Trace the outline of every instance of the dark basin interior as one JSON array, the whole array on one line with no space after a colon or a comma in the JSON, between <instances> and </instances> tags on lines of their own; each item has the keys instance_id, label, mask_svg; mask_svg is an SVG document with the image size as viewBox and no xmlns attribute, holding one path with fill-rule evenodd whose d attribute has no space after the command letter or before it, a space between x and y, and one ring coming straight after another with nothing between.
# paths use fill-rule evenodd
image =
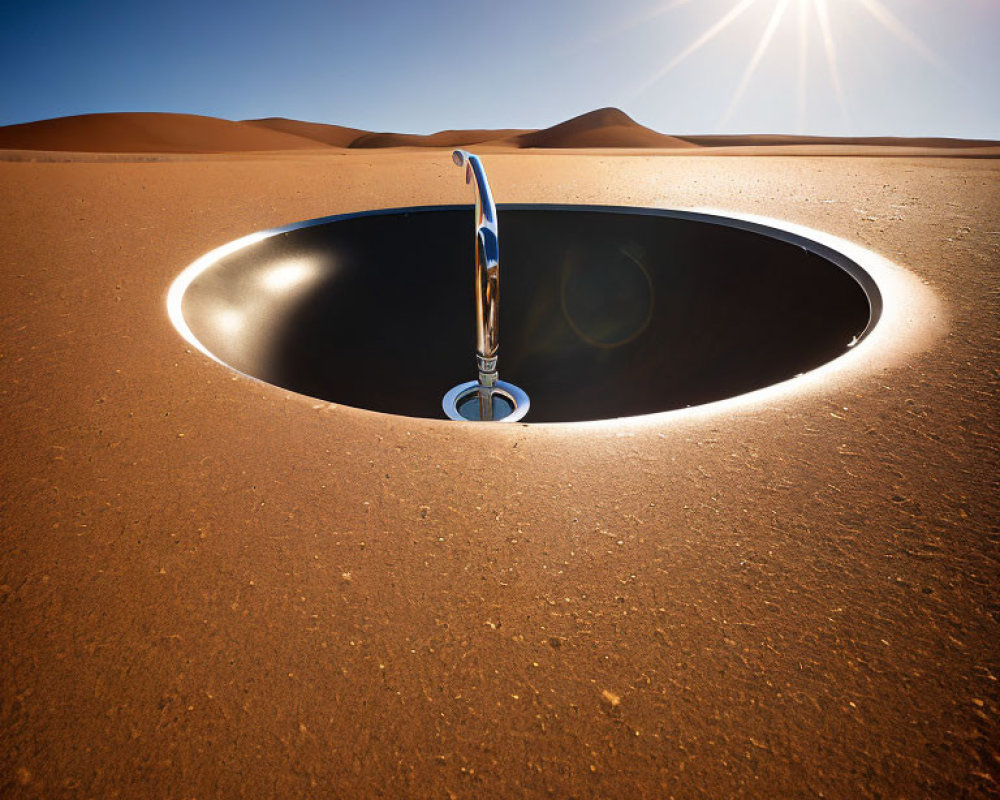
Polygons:
<instances>
[{"instance_id":1,"label":"dark basin interior","mask_svg":"<svg viewBox=\"0 0 1000 800\"><path fill-rule=\"evenodd\" d=\"M524 389L532 400L527 422L557 422L601 419L661 412L735 396L794 377L841 355L873 326L881 307L878 291L870 277L847 257L809 241L751 223L690 213L586 207L500 206L500 377ZM440 207L366 213L313 222L272 236L218 260L190 283L181 307L187 325L206 349L234 369L293 391L342 404L399 415L443 418L440 399L455 384L474 379L473 218L471 207Z\"/></svg>"}]
</instances>

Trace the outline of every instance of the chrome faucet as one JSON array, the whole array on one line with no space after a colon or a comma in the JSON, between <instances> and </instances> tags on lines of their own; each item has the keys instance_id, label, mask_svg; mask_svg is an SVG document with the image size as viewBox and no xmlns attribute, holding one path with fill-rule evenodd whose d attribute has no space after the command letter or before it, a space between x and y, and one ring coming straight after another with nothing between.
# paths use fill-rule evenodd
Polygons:
<instances>
[{"instance_id":1,"label":"chrome faucet","mask_svg":"<svg viewBox=\"0 0 1000 800\"><path fill-rule=\"evenodd\" d=\"M499 246L496 208L485 171L478 157L459 148L453 152L452 158L456 166L466 166L466 184L475 183L475 263L476 356L479 381L480 409L480 420L492 419L492 391L498 379L497 371L499 328L498 308L499 300Z\"/></svg>"},{"instance_id":2,"label":"chrome faucet","mask_svg":"<svg viewBox=\"0 0 1000 800\"><path fill-rule=\"evenodd\" d=\"M479 382L470 382L458 385L446 394L443 403L446 415L453 419L475 419L481 421L515 421L524 417L531 402L522 389L498 379L499 311L499 249L497 213L490 186L480 159L467 151L457 149L451 154L455 165L466 168L466 184L474 183L475 199L475 262L476 358ZM473 394L478 394L478 403L473 403Z\"/></svg>"}]
</instances>

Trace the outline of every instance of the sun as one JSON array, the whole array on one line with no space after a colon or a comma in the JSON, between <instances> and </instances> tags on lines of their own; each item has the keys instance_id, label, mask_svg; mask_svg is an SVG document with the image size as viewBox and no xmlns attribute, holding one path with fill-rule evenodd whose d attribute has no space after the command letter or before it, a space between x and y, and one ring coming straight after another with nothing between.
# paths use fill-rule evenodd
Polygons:
<instances>
[{"instance_id":1,"label":"sun","mask_svg":"<svg viewBox=\"0 0 1000 800\"><path fill-rule=\"evenodd\" d=\"M758 67L769 49L776 34L783 25L795 25L797 53L796 116L798 131L804 129L809 57L813 39L817 39L822 48L828 71L828 78L843 114L849 117L847 101L838 63L838 50L831 22L829 0L738 0L729 10L660 68L640 83L631 95L633 99L649 90L678 65L713 40L752 7L761 2L771 2L772 8L768 21L742 74L720 124L727 123L737 108ZM942 70L948 69L934 52L892 12L885 0L840 0L839 11L849 10L854 18L864 16L877 22L896 38L922 58ZM673 0L653 10L647 19L687 4L691 0Z\"/></svg>"}]
</instances>

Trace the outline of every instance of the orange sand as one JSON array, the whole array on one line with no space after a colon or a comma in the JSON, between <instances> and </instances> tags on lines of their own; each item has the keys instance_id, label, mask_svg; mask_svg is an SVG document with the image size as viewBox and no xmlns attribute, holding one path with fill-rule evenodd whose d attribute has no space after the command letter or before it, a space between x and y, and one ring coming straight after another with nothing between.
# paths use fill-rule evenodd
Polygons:
<instances>
[{"instance_id":1,"label":"orange sand","mask_svg":"<svg viewBox=\"0 0 1000 800\"><path fill-rule=\"evenodd\" d=\"M900 263L939 299L937 318L919 318L926 337L797 393L731 412L586 426L477 426L385 416L313 400L237 376L188 347L167 321L164 298L172 279L197 256L246 233L302 219L369 208L469 202L469 191L445 151L297 148L290 151L139 162L144 156L108 153L106 162L0 163L0 385L4 412L0 480L0 797L121 797L512 798L585 797L926 798L995 796L1000 778L1000 696L997 393L1000 173L996 160L929 157L776 157L651 155L506 149L484 156L494 190L502 202L559 202L719 208L786 218L856 241ZM237 123L124 133L116 122L104 140L84 121L70 119L32 141L0 129L6 147L175 147L197 127L208 143L254 146L290 134Z\"/></svg>"}]
</instances>

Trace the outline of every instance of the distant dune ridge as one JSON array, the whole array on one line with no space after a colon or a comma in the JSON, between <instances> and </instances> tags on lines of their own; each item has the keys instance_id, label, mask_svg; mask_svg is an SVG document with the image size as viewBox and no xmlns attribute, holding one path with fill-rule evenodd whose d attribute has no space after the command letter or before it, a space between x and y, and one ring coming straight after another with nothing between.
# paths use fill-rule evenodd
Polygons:
<instances>
[{"instance_id":1,"label":"distant dune ridge","mask_svg":"<svg viewBox=\"0 0 1000 800\"><path fill-rule=\"evenodd\" d=\"M990 140L977 140L937 137L908 138L904 137L834 137L799 135L767 134L751 134L749 135L702 135L681 137L684 141L703 147L754 146L825 145L879 146L888 147L918 147L951 148L996 147L1000 142Z\"/></svg>"},{"instance_id":2,"label":"distant dune ridge","mask_svg":"<svg viewBox=\"0 0 1000 800\"><path fill-rule=\"evenodd\" d=\"M603 108L574 118L546 129L522 134L515 139L517 146L527 148L580 148L603 147L661 148L693 148L698 146L681 139L656 132L637 123L622 111L614 108Z\"/></svg>"},{"instance_id":3,"label":"distant dune ridge","mask_svg":"<svg viewBox=\"0 0 1000 800\"><path fill-rule=\"evenodd\" d=\"M252 125L313 140L322 144L345 148L361 136L370 134L366 131L358 129L328 124L305 122L279 117L245 120L245 124Z\"/></svg>"},{"instance_id":4,"label":"distant dune ridge","mask_svg":"<svg viewBox=\"0 0 1000 800\"><path fill-rule=\"evenodd\" d=\"M378 148L404 146L421 147L437 147L448 148L469 146L486 142L501 145L509 143L510 139L526 132L522 129L505 129L499 130L477 129L475 130L448 130L426 135L390 133L367 133L350 144L351 148Z\"/></svg>"},{"instance_id":5,"label":"distant dune ridge","mask_svg":"<svg viewBox=\"0 0 1000 800\"><path fill-rule=\"evenodd\" d=\"M853 138L777 135L749 135L669 136L641 125L617 108L599 108L543 130L507 129L446 130L427 135L368 131L347 127L277 117L236 121L186 114L143 112L89 114L0 127L0 150L55 151L132 154L227 153L285 151L337 151L402 147L441 148L480 146L501 149L571 149L612 148L686 153L727 152L798 154L878 154L880 147L890 152L931 155L942 149L950 154L1000 156L1000 141L936 138L858 137Z\"/></svg>"},{"instance_id":6,"label":"distant dune ridge","mask_svg":"<svg viewBox=\"0 0 1000 800\"><path fill-rule=\"evenodd\" d=\"M315 149L323 146L313 139L243 123L196 115L148 112L91 114L59 118L11 126L0 127L0 148L111 153L199 153Z\"/></svg>"}]
</instances>

